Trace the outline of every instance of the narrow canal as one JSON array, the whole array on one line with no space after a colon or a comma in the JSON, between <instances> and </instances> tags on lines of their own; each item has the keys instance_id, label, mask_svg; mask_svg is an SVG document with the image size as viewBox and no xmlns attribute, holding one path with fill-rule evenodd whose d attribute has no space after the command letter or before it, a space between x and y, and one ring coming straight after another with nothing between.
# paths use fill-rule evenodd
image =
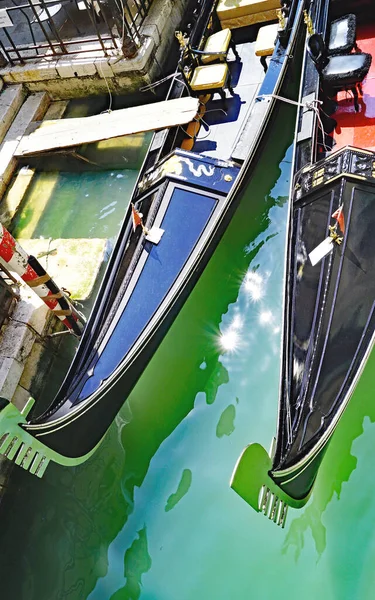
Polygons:
<instances>
[{"instance_id":1,"label":"narrow canal","mask_svg":"<svg viewBox=\"0 0 375 600\"><path fill-rule=\"evenodd\" d=\"M275 430L278 392L283 265L294 112L289 106L283 106L277 123L246 194L208 267L92 460L74 470L51 465L41 481L18 469L14 469L9 487L0 505L1 533L1 600L159 600L298 599L350 600L373 598L375 539L372 527L375 517L373 445L375 414L371 395L375 382L375 355L371 359L327 453L312 498L303 511L290 510L284 531L248 507L229 487L228 480L243 446L255 440L268 447ZM100 187L96 175L60 175L60 182L72 207L76 226L87 234L87 212L95 213L95 235L113 236L122 211L99 218L111 203L125 196L124 173L108 174ZM56 229L47 235L58 235L58 210L49 216ZM85 210L79 211L74 197L83 199L89 193Z\"/></svg>"}]
</instances>

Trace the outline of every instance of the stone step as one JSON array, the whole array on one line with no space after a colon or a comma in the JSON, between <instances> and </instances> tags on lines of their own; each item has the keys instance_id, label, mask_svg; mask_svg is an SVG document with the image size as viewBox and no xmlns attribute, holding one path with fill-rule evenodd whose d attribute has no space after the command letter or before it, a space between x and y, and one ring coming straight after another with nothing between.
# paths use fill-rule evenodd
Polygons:
<instances>
[{"instance_id":1,"label":"stone step","mask_svg":"<svg viewBox=\"0 0 375 600\"><path fill-rule=\"evenodd\" d=\"M69 103L68 101L64 100L62 101L56 101L52 102L46 112L43 120L56 120L62 118L66 110Z\"/></svg>"},{"instance_id":2,"label":"stone step","mask_svg":"<svg viewBox=\"0 0 375 600\"><path fill-rule=\"evenodd\" d=\"M12 399L16 391L24 370L26 363L34 345L35 341L38 341L38 334L42 336L46 328L53 317L47 307L39 297L29 288L24 285L20 289L20 298L8 324L4 329L0 338L0 395L10 400Z\"/></svg>"},{"instance_id":3,"label":"stone step","mask_svg":"<svg viewBox=\"0 0 375 600\"><path fill-rule=\"evenodd\" d=\"M14 158L14 154L22 138L32 121L40 121L43 117L49 105L50 101L48 94L44 91L29 95L21 107L6 135L0 147L0 198L2 198L11 179L15 170L18 161Z\"/></svg>"},{"instance_id":4,"label":"stone step","mask_svg":"<svg viewBox=\"0 0 375 600\"><path fill-rule=\"evenodd\" d=\"M6 87L1 93L0 98L0 143L2 142L14 119L25 99L26 93L22 85L20 84Z\"/></svg>"},{"instance_id":5,"label":"stone step","mask_svg":"<svg viewBox=\"0 0 375 600\"><path fill-rule=\"evenodd\" d=\"M8 188L3 198L0 203L0 222L8 229L11 225L12 221L16 214L20 206L33 177L35 170L25 166L20 169Z\"/></svg>"},{"instance_id":6,"label":"stone step","mask_svg":"<svg viewBox=\"0 0 375 600\"><path fill-rule=\"evenodd\" d=\"M31 168L24 166L17 173L11 182L0 204L0 221L5 227L9 228L20 206L32 180L35 170ZM51 102L44 116L43 120L54 120L62 118L68 104L68 101L54 101L56 102Z\"/></svg>"}]
</instances>

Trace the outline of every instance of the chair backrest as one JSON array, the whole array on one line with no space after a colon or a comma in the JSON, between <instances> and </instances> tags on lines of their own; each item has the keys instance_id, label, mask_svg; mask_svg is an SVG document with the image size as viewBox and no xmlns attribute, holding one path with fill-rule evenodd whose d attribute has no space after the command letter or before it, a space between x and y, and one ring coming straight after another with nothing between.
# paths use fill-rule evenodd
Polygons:
<instances>
[{"instance_id":1,"label":"chair backrest","mask_svg":"<svg viewBox=\"0 0 375 600\"><path fill-rule=\"evenodd\" d=\"M326 66L327 62L327 53L325 44L322 35L318 33L315 33L308 37L307 45L307 49L308 53L315 64L318 70L320 70Z\"/></svg>"}]
</instances>

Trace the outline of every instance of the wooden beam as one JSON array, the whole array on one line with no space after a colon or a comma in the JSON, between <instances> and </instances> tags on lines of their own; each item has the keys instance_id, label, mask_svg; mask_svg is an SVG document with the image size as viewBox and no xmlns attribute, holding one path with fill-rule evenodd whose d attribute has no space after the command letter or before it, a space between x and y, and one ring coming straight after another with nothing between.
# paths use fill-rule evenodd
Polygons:
<instances>
[{"instance_id":1,"label":"wooden beam","mask_svg":"<svg viewBox=\"0 0 375 600\"><path fill-rule=\"evenodd\" d=\"M184 97L130 108L122 109L89 117L65 119L54 121L45 121L39 124L36 130L22 137L16 151L15 156L25 156L62 148L66 148L122 136L171 127L188 123L193 120L198 110L198 99L190 97Z\"/></svg>"}]
</instances>

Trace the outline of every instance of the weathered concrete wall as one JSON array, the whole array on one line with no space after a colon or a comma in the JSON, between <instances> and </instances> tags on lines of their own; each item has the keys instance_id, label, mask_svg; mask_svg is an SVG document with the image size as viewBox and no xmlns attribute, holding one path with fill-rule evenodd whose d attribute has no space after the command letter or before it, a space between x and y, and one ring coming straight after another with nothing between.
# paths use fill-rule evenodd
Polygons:
<instances>
[{"instance_id":1,"label":"weathered concrete wall","mask_svg":"<svg viewBox=\"0 0 375 600\"><path fill-rule=\"evenodd\" d=\"M41 119L45 113L50 102L49 96L44 92L40 92L29 96L20 109L13 121L0 146L0 198L3 196L16 168L17 161L14 157L15 151L21 139L30 123Z\"/></svg>"},{"instance_id":2,"label":"weathered concrete wall","mask_svg":"<svg viewBox=\"0 0 375 600\"><path fill-rule=\"evenodd\" d=\"M159 77L174 38L174 33L180 23L189 0L155 0L142 28L143 43L136 56L131 59L126 59L121 56L104 58L97 51L67 56L55 60L49 57L36 62L29 62L25 65L0 69L0 76L6 84L22 83L31 92L47 91L52 99L61 100L107 93L109 88L113 94L133 93Z\"/></svg>"},{"instance_id":3,"label":"weathered concrete wall","mask_svg":"<svg viewBox=\"0 0 375 600\"><path fill-rule=\"evenodd\" d=\"M42 336L48 331L54 317L43 302L30 290L23 285L20 289L21 298L12 315L12 319L2 332L0 338L0 395L10 400L14 399L16 404L22 408L31 393L20 382L27 362L32 366L32 370L36 369L38 361L33 361L32 365L28 360L35 342L37 342L38 356L42 353L43 346L40 342Z\"/></svg>"}]
</instances>

